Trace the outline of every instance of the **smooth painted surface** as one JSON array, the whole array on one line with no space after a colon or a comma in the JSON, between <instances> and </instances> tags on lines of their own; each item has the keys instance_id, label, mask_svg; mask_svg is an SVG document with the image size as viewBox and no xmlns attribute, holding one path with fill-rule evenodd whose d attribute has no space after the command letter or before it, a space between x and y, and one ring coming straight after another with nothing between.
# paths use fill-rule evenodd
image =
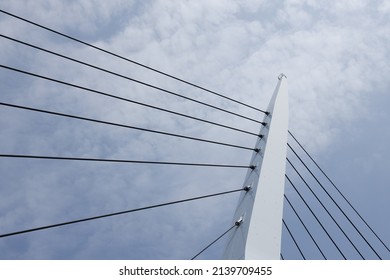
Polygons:
<instances>
[{"instance_id":1,"label":"smooth painted surface","mask_svg":"<svg viewBox=\"0 0 390 280\"><path fill-rule=\"evenodd\" d=\"M280 259L283 206L287 145L288 117L288 101L287 82L285 76L281 74L277 85L267 110L270 114L264 117L264 121L268 124L262 127L260 134L265 136L262 138L258 138L255 148L260 149L260 152L254 152L250 164L257 167L253 170L249 170L244 182L244 186L252 186L249 191L241 195L234 217L233 222L238 221L242 216L243 222L232 233L229 238L223 257L225 259Z\"/></svg>"}]
</instances>

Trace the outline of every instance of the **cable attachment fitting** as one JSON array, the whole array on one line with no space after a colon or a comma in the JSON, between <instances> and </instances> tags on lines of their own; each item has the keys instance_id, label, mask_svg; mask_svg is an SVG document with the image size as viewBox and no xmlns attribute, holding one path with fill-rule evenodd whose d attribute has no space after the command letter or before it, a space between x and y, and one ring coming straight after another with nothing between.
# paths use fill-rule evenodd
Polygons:
<instances>
[{"instance_id":1,"label":"cable attachment fitting","mask_svg":"<svg viewBox=\"0 0 390 280\"><path fill-rule=\"evenodd\" d=\"M285 74L281 73L278 77L278 80L281 80L284 76L287 80L287 76Z\"/></svg>"},{"instance_id":2,"label":"cable attachment fitting","mask_svg":"<svg viewBox=\"0 0 390 280\"><path fill-rule=\"evenodd\" d=\"M235 222L235 226L239 227L242 223L243 221L243 217L242 216Z\"/></svg>"},{"instance_id":3,"label":"cable attachment fitting","mask_svg":"<svg viewBox=\"0 0 390 280\"><path fill-rule=\"evenodd\" d=\"M259 134L258 136L261 140L264 136L263 134Z\"/></svg>"},{"instance_id":4,"label":"cable attachment fitting","mask_svg":"<svg viewBox=\"0 0 390 280\"><path fill-rule=\"evenodd\" d=\"M262 122L260 123L264 126L267 126L267 123L266 122Z\"/></svg>"},{"instance_id":5,"label":"cable attachment fitting","mask_svg":"<svg viewBox=\"0 0 390 280\"><path fill-rule=\"evenodd\" d=\"M257 153L259 153L261 150L262 149L256 148L253 150Z\"/></svg>"},{"instance_id":6,"label":"cable attachment fitting","mask_svg":"<svg viewBox=\"0 0 390 280\"><path fill-rule=\"evenodd\" d=\"M247 192L251 190L252 186L250 185L246 186L242 189Z\"/></svg>"},{"instance_id":7,"label":"cable attachment fitting","mask_svg":"<svg viewBox=\"0 0 390 280\"><path fill-rule=\"evenodd\" d=\"M256 166L257 165L252 165L248 167L252 170L255 170Z\"/></svg>"}]
</instances>

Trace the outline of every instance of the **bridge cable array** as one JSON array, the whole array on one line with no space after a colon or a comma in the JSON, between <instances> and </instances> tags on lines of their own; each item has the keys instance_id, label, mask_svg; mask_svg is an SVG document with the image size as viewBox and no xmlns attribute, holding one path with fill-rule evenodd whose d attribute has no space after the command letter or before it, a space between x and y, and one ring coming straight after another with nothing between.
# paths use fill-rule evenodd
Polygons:
<instances>
[{"instance_id":1,"label":"bridge cable array","mask_svg":"<svg viewBox=\"0 0 390 280\"><path fill-rule=\"evenodd\" d=\"M266 126L264 122L197 100L146 82L129 77L95 65L28 43L6 35L0 34L1 38L26 46L99 71L172 95L209 108L242 118ZM96 94L183 117L258 137L263 137L258 134L231 126L192 116L105 92L60 80L6 65L0 65L4 69L37 78ZM162 75L177 81L194 87L224 99L268 115L268 112L190 82L167 73L83 41L32 21L0 9L2 13L81 44ZM255 151L255 149L243 146L211 140L144 128L79 116L8 103L0 101L0 106L74 119L147 132L202 142ZM51 156L35 155L22 155L2 153L0 158L20 158L40 160L90 161L95 162L153 164L211 167L221 167L254 169L254 166L219 164L157 161L147 161L127 159L113 159ZM242 191L248 191L243 188L224 192L185 199L112 213L65 222L3 234L0 234L0 238L32 232L109 217L141 211L159 207ZM289 143L289 148L309 172L366 243L379 259L382 259L379 254L353 223L333 198L292 147ZM300 178L309 189L311 193L319 202L361 258L365 259L363 255L354 243L319 198L303 177L287 157L287 161ZM335 247L343 259L347 259L339 246L320 220L288 175L286 174L287 181L293 188ZM310 158L338 192L388 251L390 250L341 192L298 141L289 130L290 135ZM328 259L324 253L299 214L297 208L293 206L294 201L285 194L284 198L308 234L323 258ZM291 227L287 225L286 219L282 219L283 224L303 259L307 258L294 235ZM196 258L213 244L239 225L237 222L192 258ZM286 258L281 252L281 260Z\"/></svg>"},{"instance_id":2,"label":"bridge cable array","mask_svg":"<svg viewBox=\"0 0 390 280\"><path fill-rule=\"evenodd\" d=\"M152 109L157 110L198 121L258 137L262 137L262 135L219 123L166 109L116 95L53 78L6 65L1 64L0 67L4 69L37 78L96 94L146 107ZM177 93L151 84L122 75L104 68L99 67L41 47L1 34L1 38L65 59L90 68L134 82L147 87L161 91L216 110L264 125L266 125L262 122L242 115ZM64 113L3 102L0 102L0 106L16 109L68 118L124 128L139 130L146 132L161 134L169 136L204 142L249 150L254 151L255 149L237 145L172 133L133 126ZM182 162L148 161L125 159L88 158L80 157L67 157L34 155L12 154L1 153L0 158L21 158L33 160L51 160L84 161L114 163L162 164L167 165L210 167L248 168L253 169L253 166L221 164L196 163ZM124 214L190 201L197 200L219 195L241 191L246 189L246 188L241 189L172 202L133 209L65 222L3 234L0 235L1 238L68 225ZM249 107L251 107L231 98L227 97L187 82L186 83L207 91L234 102ZM222 235L198 254L196 256L203 252L219 239L224 235ZM252 107L252 108L264 113L267 112ZM9 15L6 11L0 10L2 12ZM112 52L105 52L113 55Z\"/></svg>"},{"instance_id":3,"label":"bridge cable array","mask_svg":"<svg viewBox=\"0 0 390 280\"><path fill-rule=\"evenodd\" d=\"M167 112L173 114L173 112L166 109L161 108L140 102L138 102L122 97L100 91L89 88L71 83L52 78L34 73L16 68L5 65L0 64L0 67L9 70L42 79L64 85L86 91L101 95L108 97L117 99L133 103L139 105ZM264 125L264 123L259 121L221 108L216 106L187 97L182 97L186 99L205 106L236 116ZM180 115L184 117L186 115L175 112L175 114Z\"/></svg>"},{"instance_id":4,"label":"bridge cable array","mask_svg":"<svg viewBox=\"0 0 390 280\"><path fill-rule=\"evenodd\" d=\"M288 147L299 161L299 162L310 175L330 200L336 207L338 211L348 222L359 236L379 260L383 259L377 248L375 250L374 247L363 234L361 230L356 226L346 212L336 200L332 196L329 191L325 188L325 184L320 182L318 178L305 162L289 142ZM339 214L331 214L329 207L330 205L325 206L315 191L316 187L310 186L309 180L304 178L302 174L292 162L290 158L287 157L287 162L303 184L309 191L309 193L331 219L333 223L340 230L344 237L354 249L360 257L362 259L366 259L364 256L357 243L352 240L338 221L341 218ZM318 224L337 250L343 259L347 259L346 254L341 249L340 245L341 239L337 243L336 240L326 228L325 224L321 222L317 215L304 197L304 192L298 190L296 185L286 173L286 180L312 215ZM309 227L305 223L296 209L293 205L292 200L290 200L285 193L285 199L297 218L300 222L322 256L323 259L327 259L325 252L321 249L318 241L314 238L314 234L310 233ZM314 160L293 135L289 130L289 133L293 138L311 159L313 162ZM375 232L374 234L376 238L384 247L389 252L387 247ZM298 250L303 259L305 258L300 247ZM293 238L291 230L285 225L288 232ZM344 198L346 197L338 190L338 193ZM366 223L362 218L356 211L359 217ZM325 175L324 171L321 168L321 172ZM329 176L325 177L330 181ZM318 212L318 207L314 207ZM343 242L344 247L347 245ZM315 165L319 168L318 164ZM296 244L298 247L298 242Z\"/></svg>"},{"instance_id":5,"label":"bridge cable array","mask_svg":"<svg viewBox=\"0 0 390 280\"><path fill-rule=\"evenodd\" d=\"M324 171L313 158L302 145L292 133L291 131L288 131L289 134L299 146L315 165L318 169L325 177L331 184L338 193L350 207L360 219L367 227L373 234L380 243L385 247L388 252L390 252L389 248L378 235L366 221L356 209L345 196L335 184Z\"/></svg>"},{"instance_id":6,"label":"bridge cable array","mask_svg":"<svg viewBox=\"0 0 390 280\"><path fill-rule=\"evenodd\" d=\"M340 225L336 220L334 216L334 215L331 214L328 209L321 200L316 194L307 182L297 170L295 166L291 163L291 162L287 157L287 161L298 175L310 191L317 200L318 202L326 212L339 229L343 234L345 237L353 247L358 253L361 257L363 259L364 259L363 255L361 253L357 248L356 246L343 229Z\"/></svg>"},{"instance_id":7,"label":"bridge cable array","mask_svg":"<svg viewBox=\"0 0 390 280\"><path fill-rule=\"evenodd\" d=\"M342 251L341 251L339 247L328 231L320 220L309 205L308 204L305 199L295 185L286 174L286 178L295 191L299 196L309 210L310 212L316 220L328 237L329 239L333 244L343 258L345 261L346 259L346 258Z\"/></svg>"},{"instance_id":8,"label":"bridge cable array","mask_svg":"<svg viewBox=\"0 0 390 280\"><path fill-rule=\"evenodd\" d=\"M263 113L268 114L268 112L261 110L257 108L234 99L205 88L177 77L156 69L143 64L112 52L96 46L58 31L55 30L32 21L16 15L1 9L0 8L0 12L1 12L15 18L28 23L56 34L71 40L87 46L110 55L121 59L126 61L137 65L157 73L189 85L207 92L236 103L247 107Z\"/></svg>"},{"instance_id":9,"label":"bridge cable array","mask_svg":"<svg viewBox=\"0 0 390 280\"><path fill-rule=\"evenodd\" d=\"M286 195L284 195L284 197L288 204L291 208L295 214L295 215L299 220L301 224L305 229L305 230L310 237L313 242L318 250L321 254L324 260L326 260L327 259L320 247L309 230L306 225L303 221L302 219L297 212L295 208L290 201Z\"/></svg>"},{"instance_id":10,"label":"bridge cable array","mask_svg":"<svg viewBox=\"0 0 390 280\"><path fill-rule=\"evenodd\" d=\"M381 257L380 256L370 244L361 232L355 225L348 216L345 212L326 189L323 185L304 162L300 156L297 153L291 146L289 143L288 146L290 149L299 160L304 166L312 176L315 180L321 187L327 195L337 207L343 215L353 227L360 236L376 255L379 259ZM354 247L358 252L360 256L364 259L364 258L355 246Z\"/></svg>"}]
</instances>

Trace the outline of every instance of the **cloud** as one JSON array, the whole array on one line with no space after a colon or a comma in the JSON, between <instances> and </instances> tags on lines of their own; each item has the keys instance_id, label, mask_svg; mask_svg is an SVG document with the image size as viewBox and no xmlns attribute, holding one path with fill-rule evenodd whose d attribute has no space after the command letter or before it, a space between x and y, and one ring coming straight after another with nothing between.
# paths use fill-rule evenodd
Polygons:
<instances>
[{"instance_id":1,"label":"cloud","mask_svg":"<svg viewBox=\"0 0 390 280\"><path fill-rule=\"evenodd\" d=\"M265 110L276 83L278 74L283 71L288 77L290 101L290 128L315 155L324 155L339 139L346 127L356 122L371 109L370 100L389 88L388 78L389 44L385 2L343 1L334 5L326 1L153 1L114 1L106 2L42 1L32 3L28 1L5 1L0 8L59 30L125 56ZM63 163L1 159L0 175L6 180L0 191L10 199L0 203L2 225L10 231L136 207L241 187L246 171L109 164ZM132 259L189 258L209 240L223 232L230 223L237 197L233 195L215 199L120 217L3 240L0 246L4 258L126 258ZM1 152L155 160L246 164L250 158L250 152L123 129L1 108ZM143 127L242 145L252 147L256 138L75 89L27 77L1 69L1 81L5 86L1 94L2 101ZM258 124L194 104L188 101L37 51L1 39L0 55L2 63L95 89L255 132L259 130ZM0 27L1 32L102 67L253 118L262 119L261 114L165 77L49 33L2 15ZM217 258L221 247L205 254L205 258ZM66 242L57 242L65 236Z\"/></svg>"}]
</instances>

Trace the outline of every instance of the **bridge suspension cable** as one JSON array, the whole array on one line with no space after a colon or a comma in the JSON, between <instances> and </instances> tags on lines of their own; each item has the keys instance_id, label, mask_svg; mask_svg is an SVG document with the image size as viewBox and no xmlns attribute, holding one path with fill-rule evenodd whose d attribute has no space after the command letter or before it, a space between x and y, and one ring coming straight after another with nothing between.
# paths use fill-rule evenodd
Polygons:
<instances>
[{"instance_id":1,"label":"bridge suspension cable","mask_svg":"<svg viewBox=\"0 0 390 280\"><path fill-rule=\"evenodd\" d=\"M11 154L0 154L0 158L20 158L38 160L52 160L75 161L99 162L110 163L117 163L140 164L146 164L167 165L188 166L205 167L228 168L241 168L248 169L246 168L254 169L254 166L238 165L221 164L201 163L179 162L155 161L132 160L126 159L113 159L95 158L73 157L44 156L40 155L33 155Z\"/></svg>"},{"instance_id":2,"label":"bridge suspension cable","mask_svg":"<svg viewBox=\"0 0 390 280\"><path fill-rule=\"evenodd\" d=\"M110 217L126 214L142 211L155 208L186 202L203 199L211 197L219 196L242 191L248 191L244 188L236 189L228 191L211 194L184 199L170 202L152 205L144 207L126 210L118 212L110 213L91 217L74 220L65 222L59 223L38 227L8 233L0 234L0 238L3 238L23 234L58 227L79 223L100 219Z\"/></svg>"},{"instance_id":3,"label":"bridge suspension cable","mask_svg":"<svg viewBox=\"0 0 390 280\"><path fill-rule=\"evenodd\" d=\"M205 251L219 240L224 236L230 232L230 231L239 226L239 223L236 222L235 224L228 229L223 233L220 235L214 240L198 253L190 259L193 260L195 259Z\"/></svg>"}]
</instances>

